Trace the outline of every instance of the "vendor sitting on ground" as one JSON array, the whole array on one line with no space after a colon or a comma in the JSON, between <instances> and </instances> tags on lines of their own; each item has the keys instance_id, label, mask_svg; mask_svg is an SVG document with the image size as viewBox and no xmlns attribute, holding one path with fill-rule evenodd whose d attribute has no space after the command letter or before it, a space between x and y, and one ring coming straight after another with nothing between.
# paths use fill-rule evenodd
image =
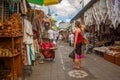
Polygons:
<instances>
[{"instance_id":1,"label":"vendor sitting on ground","mask_svg":"<svg viewBox=\"0 0 120 80\"><path fill-rule=\"evenodd\" d=\"M41 45L42 53L44 57L45 58L49 58L53 60L54 60L55 56L54 46L53 46L52 42L49 42L51 41L47 38L45 38Z\"/></svg>"}]
</instances>

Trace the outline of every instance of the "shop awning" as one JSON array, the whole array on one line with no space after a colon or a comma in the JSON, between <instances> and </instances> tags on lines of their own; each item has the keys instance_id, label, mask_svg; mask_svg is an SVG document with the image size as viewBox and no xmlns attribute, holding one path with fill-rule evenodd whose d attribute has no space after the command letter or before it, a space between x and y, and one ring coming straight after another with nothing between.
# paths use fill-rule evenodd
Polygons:
<instances>
[{"instance_id":1,"label":"shop awning","mask_svg":"<svg viewBox=\"0 0 120 80\"><path fill-rule=\"evenodd\" d=\"M42 7L42 5L46 6L56 4L61 3L59 2L63 0L28 0L29 3L38 4L36 5L41 5Z\"/></svg>"},{"instance_id":2,"label":"shop awning","mask_svg":"<svg viewBox=\"0 0 120 80\"><path fill-rule=\"evenodd\" d=\"M84 12L90 8L94 3L98 1L99 0L92 0L84 7L83 8L83 9L78 12L78 14L74 16L71 20L71 22L75 20L80 17L80 16L84 14Z\"/></svg>"}]
</instances>

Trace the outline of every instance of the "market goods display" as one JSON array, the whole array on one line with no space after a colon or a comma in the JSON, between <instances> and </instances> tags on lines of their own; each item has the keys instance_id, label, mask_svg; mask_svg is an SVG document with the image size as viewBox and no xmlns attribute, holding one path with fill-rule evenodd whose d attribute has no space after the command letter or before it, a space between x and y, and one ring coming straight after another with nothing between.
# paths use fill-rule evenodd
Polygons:
<instances>
[{"instance_id":1,"label":"market goods display","mask_svg":"<svg viewBox=\"0 0 120 80\"><path fill-rule=\"evenodd\" d=\"M0 31L1 32L0 37L0 68L2 68L3 65L3 68L5 68L5 69L0 69L2 70L0 73L0 80L18 80L18 77L21 77L22 70L20 69L22 69L21 66L22 68L21 63L21 45L22 37L19 36L23 34L21 34L22 32L22 31L20 27L22 27L20 21L18 20L16 20L20 22L16 22L13 20L15 20L14 18L10 18L10 20L13 19L12 23L11 21L7 21L7 19L3 24L3 29L1 30ZM4 67L7 67L11 70L7 71L5 70L7 69ZM18 18L17 16L16 14L16 18ZM18 32L19 31L21 32ZM2 63L4 64L1 64Z\"/></svg>"},{"instance_id":2,"label":"market goods display","mask_svg":"<svg viewBox=\"0 0 120 80\"><path fill-rule=\"evenodd\" d=\"M115 64L120 66L120 53L116 55L115 56Z\"/></svg>"},{"instance_id":3,"label":"market goods display","mask_svg":"<svg viewBox=\"0 0 120 80\"><path fill-rule=\"evenodd\" d=\"M115 64L120 65L120 61L119 63L120 59L120 47L119 46L115 46L110 48L109 47L109 51L108 49L104 54L104 59Z\"/></svg>"},{"instance_id":4,"label":"market goods display","mask_svg":"<svg viewBox=\"0 0 120 80\"><path fill-rule=\"evenodd\" d=\"M3 70L0 70L0 80L9 80L7 78L10 73L10 72L9 68L8 70L5 69L6 70L1 69Z\"/></svg>"},{"instance_id":5,"label":"market goods display","mask_svg":"<svg viewBox=\"0 0 120 80\"><path fill-rule=\"evenodd\" d=\"M0 29L2 26L2 20L0 18Z\"/></svg>"},{"instance_id":6,"label":"market goods display","mask_svg":"<svg viewBox=\"0 0 120 80\"><path fill-rule=\"evenodd\" d=\"M0 57L3 56L1 57L11 56L12 54L12 52L8 49L1 49L0 47Z\"/></svg>"},{"instance_id":7,"label":"market goods display","mask_svg":"<svg viewBox=\"0 0 120 80\"><path fill-rule=\"evenodd\" d=\"M11 37L20 36L21 36L22 32L22 24L20 16L22 16L20 14L16 13L12 15L11 15L9 20L5 20L5 21L2 25L1 27L0 25L0 37L4 37L2 36L7 37L13 36Z\"/></svg>"}]
</instances>

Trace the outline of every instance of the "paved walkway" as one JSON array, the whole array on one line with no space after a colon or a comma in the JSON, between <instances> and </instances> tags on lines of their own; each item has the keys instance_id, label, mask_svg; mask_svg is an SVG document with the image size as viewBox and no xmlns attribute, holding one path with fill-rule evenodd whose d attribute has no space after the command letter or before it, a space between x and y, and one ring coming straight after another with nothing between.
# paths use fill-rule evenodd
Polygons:
<instances>
[{"instance_id":1,"label":"paved walkway","mask_svg":"<svg viewBox=\"0 0 120 80\"><path fill-rule=\"evenodd\" d=\"M55 61L51 62L53 61L45 61L45 63L43 64L38 64L34 66L33 67L33 71L31 76L26 80L120 80L120 67L105 60L101 57L97 55L93 54L89 54L85 55L84 59L83 60L83 68L82 68L79 70L72 69L73 64L72 60L68 57L68 54L72 51L72 47L69 47L67 43L66 43L60 42L62 43L59 43L58 49L56 51L56 56Z\"/></svg>"}]
</instances>

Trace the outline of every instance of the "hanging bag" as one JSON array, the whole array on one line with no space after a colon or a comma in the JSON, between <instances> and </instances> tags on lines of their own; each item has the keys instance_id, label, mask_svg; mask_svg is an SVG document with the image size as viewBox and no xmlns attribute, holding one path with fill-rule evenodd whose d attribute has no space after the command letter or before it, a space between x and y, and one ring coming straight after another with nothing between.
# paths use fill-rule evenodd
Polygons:
<instances>
[{"instance_id":1,"label":"hanging bag","mask_svg":"<svg viewBox=\"0 0 120 80\"><path fill-rule=\"evenodd\" d=\"M74 50L69 54L69 58L74 59L75 59L75 50Z\"/></svg>"},{"instance_id":2,"label":"hanging bag","mask_svg":"<svg viewBox=\"0 0 120 80\"><path fill-rule=\"evenodd\" d=\"M83 35L82 38L82 42L85 46L86 44L87 46L88 42L87 38Z\"/></svg>"},{"instance_id":3,"label":"hanging bag","mask_svg":"<svg viewBox=\"0 0 120 80\"><path fill-rule=\"evenodd\" d=\"M83 45L87 45L88 43L88 41L82 30L81 31L82 39L82 43Z\"/></svg>"}]
</instances>

